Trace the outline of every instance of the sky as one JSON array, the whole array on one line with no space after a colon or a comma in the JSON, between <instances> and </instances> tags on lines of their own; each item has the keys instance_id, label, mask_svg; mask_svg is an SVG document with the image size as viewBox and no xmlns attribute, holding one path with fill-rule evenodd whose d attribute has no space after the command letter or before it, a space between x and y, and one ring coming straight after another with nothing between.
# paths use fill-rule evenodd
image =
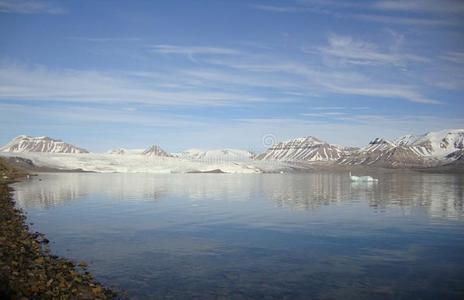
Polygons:
<instances>
[{"instance_id":1,"label":"sky","mask_svg":"<svg viewBox=\"0 0 464 300\"><path fill-rule=\"evenodd\" d=\"M50 136L96 152L102 152L116 147L143 148L155 143L168 151L175 152L190 148L240 148L259 152L274 142L305 136L314 136L331 143L349 146L363 146L376 137L393 138L403 135L453 128L464 128L464 1L405 0L343 1L326 0L250 1L207 0L187 1L94 1L0 0L0 145L5 144L17 135Z\"/></svg>"}]
</instances>

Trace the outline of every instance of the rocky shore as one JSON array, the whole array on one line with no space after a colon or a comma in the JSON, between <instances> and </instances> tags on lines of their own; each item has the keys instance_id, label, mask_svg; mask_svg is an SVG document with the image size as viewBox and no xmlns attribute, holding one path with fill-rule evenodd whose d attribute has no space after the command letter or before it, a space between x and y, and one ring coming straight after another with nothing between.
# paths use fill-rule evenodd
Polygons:
<instances>
[{"instance_id":1,"label":"rocky shore","mask_svg":"<svg viewBox=\"0 0 464 300\"><path fill-rule=\"evenodd\" d=\"M0 272L0 299L115 299L120 298L115 292L96 281L90 273L86 270L87 266L86 262L81 262L77 265L70 261L53 255L48 246L49 242L43 234L31 232L26 222L26 218L22 211L16 208L11 196L12 190L7 184L19 179L26 175L23 171L13 168L0 158Z\"/></svg>"}]
</instances>

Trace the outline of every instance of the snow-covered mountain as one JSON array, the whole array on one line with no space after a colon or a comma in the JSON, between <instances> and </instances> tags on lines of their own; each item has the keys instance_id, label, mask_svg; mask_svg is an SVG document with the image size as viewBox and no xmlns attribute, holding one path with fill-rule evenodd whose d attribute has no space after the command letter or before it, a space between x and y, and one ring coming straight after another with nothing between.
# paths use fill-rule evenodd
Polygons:
<instances>
[{"instance_id":1,"label":"snow-covered mountain","mask_svg":"<svg viewBox=\"0 0 464 300\"><path fill-rule=\"evenodd\" d=\"M276 144L258 156L249 151L236 149L208 150L190 149L178 154L171 154L154 145L144 150L118 148L110 151L105 154L93 154L84 149L66 143L61 140L45 137L18 136L0 149L1 156L18 157L30 160L39 167L64 169L65 170L81 169L86 171L105 172L204 172L215 171L243 173L250 172L273 172L287 168L306 168L309 162L317 162L318 167L325 164L336 165L353 165L395 168L414 168L441 167L457 169L464 167L464 129L454 129L427 133L422 135L406 135L392 141L381 138L376 138L365 147L360 149L345 147L331 144L311 136L294 139Z\"/></svg>"},{"instance_id":2,"label":"snow-covered mountain","mask_svg":"<svg viewBox=\"0 0 464 300\"><path fill-rule=\"evenodd\" d=\"M394 143L400 146L411 146L419 153L424 156L444 157L445 156L456 151L464 148L464 129L455 129L453 130L444 130L435 132L431 132L421 135L406 135L395 140Z\"/></svg>"},{"instance_id":3,"label":"snow-covered mountain","mask_svg":"<svg viewBox=\"0 0 464 300\"><path fill-rule=\"evenodd\" d=\"M464 166L464 148L459 150L458 150L451 153L445 156L447 166L448 165L457 165Z\"/></svg>"},{"instance_id":4,"label":"snow-covered mountain","mask_svg":"<svg viewBox=\"0 0 464 300\"><path fill-rule=\"evenodd\" d=\"M142 153L143 155L150 156L168 157L172 157L172 155L165 151L160 147L157 145L152 145L144 151Z\"/></svg>"},{"instance_id":5,"label":"snow-covered mountain","mask_svg":"<svg viewBox=\"0 0 464 300\"><path fill-rule=\"evenodd\" d=\"M330 144L309 135L308 137L298 138L283 142L281 142L271 147L257 157L257 159L266 160L297 161L336 161L348 153L339 146Z\"/></svg>"},{"instance_id":6,"label":"snow-covered mountain","mask_svg":"<svg viewBox=\"0 0 464 300\"><path fill-rule=\"evenodd\" d=\"M353 152L348 156L342 158L338 161L340 164L359 165L370 165L388 167L424 167L437 166L451 163L455 161L461 161L464 147L464 129L455 129L453 130L445 130L418 135L406 135L396 139L392 142L384 139L378 138L369 143L367 147Z\"/></svg>"},{"instance_id":7,"label":"snow-covered mountain","mask_svg":"<svg viewBox=\"0 0 464 300\"><path fill-rule=\"evenodd\" d=\"M194 160L217 161L243 161L252 159L256 155L251 152L246 150L234 149L223 149L209 150L193 149L189 149L177 155L178 157L186 159Z\"/></svg>"},{"instance_id":8,"label":"snow-covered mountain","mask_svg":"<svg viewBox=\"0 0 464 300\"><path fill-rule=\"evenodd\" d=\"M384 167L420 167L426 165L426 161L423 156L416 151L412 146L399 146L392 142L381 138L377 138L370 142L368 146L357 151L353 151L348 155L338 160L338 164L349 165L368 165Z\"/></svg>"},{"instance_id":9,"label":"snow-covered mountain","mask_svg":"<svg viewBox=\"0 0 464 300\"><path fill-rule=\"evenodd\" d=\"M276 144L263 153L256 157L257 159L266 160L295 161L318 162L335 162L342 165L361 165L383 167L403 168L416 167L429 167L452 163L454 161L461 161L464 147L464 130L461 129L432 132L417 136L411 135L404 136L392 141L381 138L377 138L373 140L365 147L360 149L348 148L328 143L314 137L309 137L299 138Z\"/></svg>"},{"instance_id":10,"label":"snow-covered mountain","mask_svg":"<svg viewBox=\"0 0 464 300\"><path fill-rule=\"evenodd\" d=\"M381 138L375 138L374 140L370 142L368 146L364 149L362 150L369 152L380 151L384 151L389 150L395 147L396 147L396 145L388 140ZM358 151L361 150L360 148Z\"/></svg>"},{"instance_id":11,"label":"snow-covered mountain","mask_svg":"<svg viewBox=\"0 0 464 300\"><path fill-rule=\"evenodd\" d=\"M44 136L38 137L33 137L24 135L20 135L1 148L0 149L1 152L13 152L17 153L28 152L60 153L88 153L88 151L70 144L66 143L61 140L48 137Z\"/></svg>"}]
</instances>

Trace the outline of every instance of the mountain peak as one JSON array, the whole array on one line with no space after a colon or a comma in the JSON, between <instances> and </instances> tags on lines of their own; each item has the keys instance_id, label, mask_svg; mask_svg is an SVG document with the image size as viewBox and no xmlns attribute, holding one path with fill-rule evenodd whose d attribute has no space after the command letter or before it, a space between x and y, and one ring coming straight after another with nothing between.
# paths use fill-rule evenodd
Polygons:
<instances>
[{"instance_id":1,"label":"mountain peak","mask_svg":"<svg viewBox=\"0 0 464 300\"><path fill-rule=\"evenodd\" d=\"M172 155L163 150L160 146L156 145L152 145L144 151L143 152L142 154L144 155L151 156L172 157Z\"/></svg>"},{"instance_id":2,"label":"mountain peak","mask_svg":"<svg viewBox=\"0 0 464 300\"><path fill-rule=\"evenodd\" d=\"M385 144L393 146L395 146L395 144L385 139L377 137L378 138L376 138L370 142L369 141L369 145L378 145Z\"/></svg>"},{"instance_id":3,"label":"mountain peak","mask_svg":"<svg viewBox=\"0 0 464 300\"><path fill-rule=\"evenodd\" d=\"M55 139L45 136L33 137L25 135L21 135L16 137L12 140L6 145L0 149L1 152L37 152L60 153L88 153L88 151L70 144L68 144L59 139Z\"/></svg>"},{"instance_id":4,"label":"mountain peak","mask_svg":"<svg viewBox=\"0 0 464 300\"><path fill-rule=\"evenodd\" d=\"M429 156L444 156L457 150L464 148L464 129L447 129L438 131L425 133L420 135L411 135L411 134L403 136L394 141L395 143L401 146L410 146L415 148L424 155Z\"/></svg>"},{"instance_id":5,"label":"mountain peak","mask_svg":"<svg viewBox=\"0 0 464 300\"><path fill-rule=\"evenodd\" d=\"M265 152L259 155L256 159L273 160L296 161L335 161L344 155L345 151L338 146L329 144L313 136L307 136L305 137L297 138L283 142L274 145Z\"/></svg>"},{"instance_id":6,"label":"mountain peak","mask_svg":"<svg viewBox=\"0 0 464 300\"><path fill-rule=\"evenodd\" d=\"M321 144L325 143L325 142L315 137L311 136L307 136L305 137L296 138L282 142L285 143L297 143L314 144Z\"/></svg>"}]
</instances>

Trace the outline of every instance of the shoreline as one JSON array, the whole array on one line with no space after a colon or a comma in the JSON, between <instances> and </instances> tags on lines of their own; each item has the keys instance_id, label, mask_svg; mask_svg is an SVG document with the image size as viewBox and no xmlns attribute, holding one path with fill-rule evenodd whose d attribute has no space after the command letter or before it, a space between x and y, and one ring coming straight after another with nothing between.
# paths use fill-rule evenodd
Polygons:
<instances>
[{"instance_id":1,"label":"shoreline","mask_svg":"<svg viewBox=\"0 0 464 300\"><path fill-rule=\"evenodd\" d=\"M0 181L0 299L117 299L121 296L111 289L102 285L87 270L87 263L82 261L76 264L70 260L52 254L48 245L49 241L44 234L30 231L24 212L16 207L12 194L13 190L8 184L16 182L27 176L26 172L12 168L0 161L0 168L2 175Z\"/></svg>"}]
</instances>

